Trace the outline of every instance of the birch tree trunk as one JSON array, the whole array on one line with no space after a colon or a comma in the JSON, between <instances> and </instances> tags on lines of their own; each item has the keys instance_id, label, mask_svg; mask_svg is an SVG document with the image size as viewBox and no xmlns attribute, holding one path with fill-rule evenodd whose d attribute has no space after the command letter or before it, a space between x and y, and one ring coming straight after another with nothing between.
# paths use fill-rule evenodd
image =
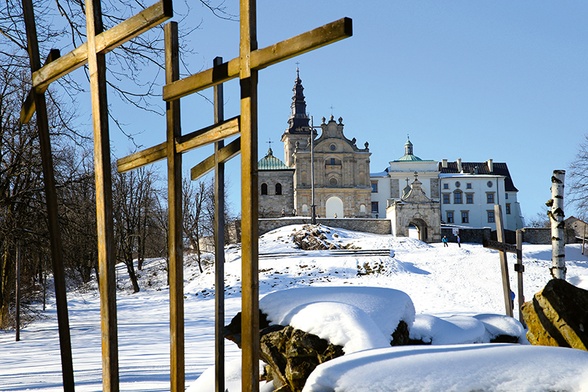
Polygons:
<instances>
[{"instance_id":1,"label":"birch tree trunk","mask_svg":"<svg viewBox=\"0 0 588 392\"><path fill-rule=\"evenodd\" d=\"M564 186L565 170L554 170L553 175L551 179L552 183L551 189L552 195L552 199L546 204L551 208L548 212L551 224L552 248L552 266L550 270L552 277L558 279L565 279L566 270L565 261L565 243L564 200Z\"/></svg>"}]
</instances>

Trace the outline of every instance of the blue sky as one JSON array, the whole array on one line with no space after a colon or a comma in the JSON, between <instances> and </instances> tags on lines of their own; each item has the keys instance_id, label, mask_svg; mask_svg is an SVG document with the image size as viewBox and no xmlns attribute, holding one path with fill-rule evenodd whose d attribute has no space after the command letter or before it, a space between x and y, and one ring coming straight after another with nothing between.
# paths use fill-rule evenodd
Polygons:
<instances>
[{"instance_id":1,"label":"blue sky","mask_svg":"<svg viewBox=\"0 0 588 392\"><path fill-rule=\"evenodd\" d=\"M261 48L346 16L353 19L353 37L259 71L259 155L264 156L270 139L275 155L284 158L280 138L287 125L297 62L304 85L308 111L317 125L322 117L342 117L347 137L370 143L372 172L382 171L389 162L403 155L403 146L409 134L417 156L424 159L478 161L506 162L519 192L519 200L525 218L535 218L550 197L550 176L554 169L567 169L588 129L588 3L581 1L328 1L300 0L296 1L258 0L258 41ZM188 72L195 73L210 66L215 55L227 60L238 56L238 23L214 18L204 9L194 5L189 19L201 27L191 34L189 44L196 52L188 57ZM137 133L146 147L165 139L164 118L134 112L128 107L112 108ZM201 95L182 99L182 125L184 133L212 124L212 106ZM237 115L239 110L238 84L234 81L225 85L225 117ZM233 208L239 210L238 161L228 165ZM184 156L185 172L212 149L204 149ZM122 157L132 148L123 142L115 142L115 154ZM238 11L236 0L226 5L235 15ZM113 141L121 136L113 131ZM568 216L575 212L568 208Z\"/></svg>"}]
</instances>

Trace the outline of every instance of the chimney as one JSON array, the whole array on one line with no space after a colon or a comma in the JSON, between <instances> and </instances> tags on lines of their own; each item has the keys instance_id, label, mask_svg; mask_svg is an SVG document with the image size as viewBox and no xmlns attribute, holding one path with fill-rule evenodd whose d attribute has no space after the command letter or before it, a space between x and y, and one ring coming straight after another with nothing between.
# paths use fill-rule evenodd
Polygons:
<instances>
[{"instance_id":1,"label":"chimney","mask_svg":"<svg viewBox=\"0 0 588 392\"><path fill-rule=\"evenodd\" d=\"M494 169L493 171L493 161L492 159L488 159L487 163L489 172L492 173L493 173Z\"/></svg>"},{"instance_id":2,"label":"chimney","mask_svg":"<svg viewBox=\"0 0 588 392\"><path fill-rule=\"evenodd\" d=\"M458 158L456 164L457 162L457 171L460 173L462 173L463 170L461 158Z\"/></svg>"},{"instance_id":3,"label":"chimney","mask_svg":"<svg viewBox=\"0 0 588 392\"><path fill-rule=\"evenodd\" d=\"M442 159L442 168L447 168L448 166L448 160L446 159Z\"/></svg>"}]
</instances>

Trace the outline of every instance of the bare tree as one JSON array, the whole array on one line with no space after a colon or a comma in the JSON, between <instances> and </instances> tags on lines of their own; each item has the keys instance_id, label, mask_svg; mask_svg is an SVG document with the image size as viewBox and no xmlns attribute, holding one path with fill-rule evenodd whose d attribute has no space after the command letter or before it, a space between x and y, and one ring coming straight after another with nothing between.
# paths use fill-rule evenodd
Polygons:
<instances>
[{"instance_id":1,"label":"bare tree","mask_svg":"<svg viewBox=\"0 0 588 392\"><path fill-rule=\"evenodd\" d=\"M10 107L21 105L26 89L21 80L13 78L11 73L4 69L0 69L0 139L0 248L1 252L0 265L0 327L7 327L9 310L15 275L14 271L16 247L20 241L25 241L30 249L36 247L38 251L44 245L45 229L38 223L44 221L41 207L44 200L41 192L42 180L38 144L34 125L20 125L17 114Z\"/></svg>"},{"instance_id":2,"label":"bare tree","mask_svg":"<svg viewBox=\"0 0 588 392\"><path fill-rule=\"evenodd\" d=\"M568 178L567 195L568 203L575 206L581 218L588 216L588 133L584 138L583 142L579 145L575 160L570 165L568 172Z\"/></svg>"},{"instance_id":3,"label":"bare tree","mask_svg":"<svg viewBox=\"0 0 588 392\"><path fill-rule=\"evenodd\" d=\"M189 243L191 249L195 254L200 272L203 272L202 263L202 253L201 249L202 239L206 236L212 234L212 221L208 221L204 212L206 208L206 204L211 199L207 196L207 192L210 192L210 185L201 180L196 183L193 183L185 178L183 181L183 227L184 235Z\"/></svg>"},{"instance_id":4,"label":"bare tree","mask_svg":"<svg viewBox=\"0 0 588 392\"><path fill-rule=\"evenodd\" d=\"M154 235L153 231L149 230L150 222L154 220L157 194L155 187L155 172L143 167L136 170L124 173L115 173L113 180L113 211L117 260L124 262L127 268L134 292L140 291L133 260L138 259L140 264L145 258L145 244L148 240L148 235Z\"/></svg>"}]
</instances>

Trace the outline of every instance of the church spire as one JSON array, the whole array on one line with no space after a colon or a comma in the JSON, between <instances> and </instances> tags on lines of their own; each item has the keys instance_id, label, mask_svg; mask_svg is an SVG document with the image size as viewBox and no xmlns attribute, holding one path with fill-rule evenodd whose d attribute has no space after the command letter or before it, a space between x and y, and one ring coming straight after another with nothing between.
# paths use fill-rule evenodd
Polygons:
<instances>
[{"instance_id":1,"label":"church spire","mask_svg":"<svg viewBox=\"0 0 588 392\"><path fill-rule=\"evenodd\" d=\"M306 104L303 92L302 80L300 78L298 66L296 69L296 77L293 89L293 94L291 108L291 114L288 120L289 126L286 132L291 133L310 133L310 131L307 127L309 126L309 118L306 113Z\"/></svg>"}]
</instances>

